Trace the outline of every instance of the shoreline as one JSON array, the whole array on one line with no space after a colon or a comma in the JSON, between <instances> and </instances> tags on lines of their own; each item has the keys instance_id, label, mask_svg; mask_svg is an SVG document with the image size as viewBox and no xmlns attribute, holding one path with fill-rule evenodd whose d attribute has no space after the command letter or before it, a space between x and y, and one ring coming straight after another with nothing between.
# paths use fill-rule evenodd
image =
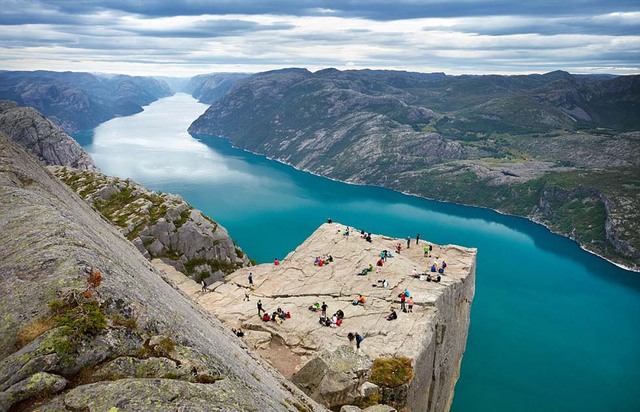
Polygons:
<instances>
[{"instance_id":1,"label":"shoreline","mask_svg":"<svg viewBox=\"0 0 640 412\"><path fill-rule=\"evenodd\" d=\"M367 186L381 188L405 195L415 197L421 199L467 207L471 207L486 210L490 210L504 216L508 216L523 219L543 227L551 233L568 239L578 245L580 249L593 255L617 267L630 272L636 273L640 273L640 266L637 268L630 267L614 261L586 248L583 244L562 233L554 231L544 223L534 219L518 215L508 213L492 208L449 201L426 197L413 193L397 190L389 187L343 180L330 177L298 167L285 161L260 153L252 151L248 149L238 147L227 137L216 135L210 135L195 133L199 136L211 136L223 139L230 143L232 148L265 158L293 168L298 171L306 173L333 181L356 186Z\"/></svg>"}]
</instances>

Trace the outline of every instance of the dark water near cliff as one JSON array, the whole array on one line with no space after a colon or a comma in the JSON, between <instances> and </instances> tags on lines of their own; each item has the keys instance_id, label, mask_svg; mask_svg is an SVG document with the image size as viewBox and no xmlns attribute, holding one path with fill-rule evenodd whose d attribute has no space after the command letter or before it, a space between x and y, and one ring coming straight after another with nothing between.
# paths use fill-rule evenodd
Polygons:
<instances>
[{"instance_id":1,"label":"dark water near cliff","mask_svg":"<svg viewBox=\"0 0 640 412\"><path fill-rule=\"evenodd\" d=\"M640 411L640 274L627 272L579 249L577 245L523 219L499 215L491 211L423 200L378 188L347 185L297 171L290 167L232 148L226 140L212 137L193 138L186 133L187 126L207 108L185 95L177 95L152 104L143 113L110 121L87 133L76 136L105 173L133 179L155 190L178 193L223 224L251 257L260 262L281 258L294 248L328 217L355 227L399 237L421 235L422 239L444 244L451 243L478 248L477 283L469 338L453 405L455 411Z\"/></svg>"}]
</instances>

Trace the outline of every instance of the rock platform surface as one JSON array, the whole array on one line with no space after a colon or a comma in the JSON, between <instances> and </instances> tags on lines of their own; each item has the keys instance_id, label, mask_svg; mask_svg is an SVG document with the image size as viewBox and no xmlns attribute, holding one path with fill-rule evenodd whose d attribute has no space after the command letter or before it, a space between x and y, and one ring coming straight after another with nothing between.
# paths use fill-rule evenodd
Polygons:
<instances>
[{"instance_id":1,"label":"rock platform surface","mask_svg":"<svg viewBox=\"0 0 640 412\"><path fill-rule=\"evenodd\" d=\"M406 356L414 360L416 389L414 402L424 402L426 407L413 410L446 410L449 406L467 336L470 305L474 290L476 250L452 245L441 246L420 240L419 245L413 238L409 249L406 240L373 234L370 244L352 229L349 236L344 235L346 226L338 223L325 223L278 265L266 264L241 269L227 276L226 281L212 284L209 292L203 292L199 285L175 272L172 277L187 294L231 327L244 329L246 343L266 358L287 377L291 377L322 351L332 351L349 344L348 332L358 332L365 337L359 352L371 358ZM339 309L346 313L342 327L326 327L319 324L320 313L308 309L314 302L327 303L329 317ZM414 269L419 273L427 272L436 259L440 263L446 261L447 267L440 283L430 282L411 276ZM280 307L293 316L280 324L262 321L256 311L259 298L268 314ZM408 289L415 302L412 313L401 313L399 293ZM381 251L386 249L394 253L378 272L375 268ZM323 266L314 265L315 256L333 256L333 262ZM351 302L361 293L367 298L366 304L354 306ZM398 320L386 320L393 307L398 312ZM357 274L372 263L374 270L363 276ZM423 249L428 244L432 245L430 256L425 256ZM254 284L251 289L247 277L251 271ZM402 245L401 253L395 253L397 243ZM429 400L425 399L423 392L430 392ZM383 279L390 284L382 288Z\"/></svg>"}]
</instances>

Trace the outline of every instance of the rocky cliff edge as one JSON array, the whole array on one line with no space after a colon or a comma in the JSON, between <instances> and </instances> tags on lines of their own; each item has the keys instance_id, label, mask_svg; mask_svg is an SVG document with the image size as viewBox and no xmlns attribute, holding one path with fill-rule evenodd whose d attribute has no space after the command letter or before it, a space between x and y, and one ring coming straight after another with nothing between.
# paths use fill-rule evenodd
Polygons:
<instances>
[{"instance_id":1,"label":"rocky cliff edge","mask_svg":"<svg viewBox=\"0 0 640 412\"><path fill-rule=\"evenodd\" d=\"M81 410L86 411L280 411L323 410L272 369L247 353L240 341L232 335L214 318L168 284L129 241L65 185L56 179L35 159L0 133L0 286L2 322L0 326L0 410L31 411Z\"/></svg>"},{"instance_id":2,"label":"rocky cliff edge","mask_svg":"<svg viewBox=\"0 0 640 412\"><path fill-rule=\"evenodd\" d=\"M313 398L333 410L352 403L364 406L373 403L391 404L400 410L421 411L448 411L451 404L467 337L471 304L475 288L476 250L450 245L442 246L421 240L406 250L406 240L374 235L369 243L352 229L349 236L345 235L346 226L334 223L322 225L302 244L278 265L267 264L241 269L228 276L225 282L215 282L206 293L195 283L176 273L172 274L176 283L203 307L232 327L244 329L246 342ZM320 313L308 310L315 302L327 304L329 317L339 309L346 315L341 327L330 327L319 325ZM258 299L269 314L279 307L292 315L281 323L262 321L257 312ZM426 276L414 277L412 271L431 274L430 267L437 261L438 267L444 260L448 264L441 282L428 282ZM401 312L399 294L408 288L415 302L412 313ZM384 249L393 253L380 270L358 275L363 269L375 264ZM349 332L359 332L364 338L360 351L354 351L355 344L348 339ZM314 265L315 257L333 256L333 262L322 266ZM354 306L351 301L362 293L367 299L366 304ZM398 313L398 320L386 320L392 308ZM388 380L394 373L389 370L404 371L404 376ZM424 247L432 245L432 250L425 255ZM396 253L397 243L402 245L402 252ZM249 284L248 273L252 274L253 287Z\"/></svg>"}]
</instances>

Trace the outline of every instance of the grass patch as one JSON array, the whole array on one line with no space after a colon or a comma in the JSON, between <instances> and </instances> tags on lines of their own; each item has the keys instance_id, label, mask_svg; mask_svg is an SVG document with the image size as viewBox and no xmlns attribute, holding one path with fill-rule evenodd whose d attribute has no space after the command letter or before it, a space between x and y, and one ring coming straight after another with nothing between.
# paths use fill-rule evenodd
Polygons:
<instances>
[{"instance_id":1,"label":"grass patch","mask_svg":"<svg viewBox=\"0 0 640 412\"><path fill-rule=\"evenodd\" d=\"M46 332L54 328L55 327L55 323L52 317L48 316L35 319L26 324L21 327L16 336L20 349L25 346Z\"/></svg>"},{"instance_id":2,"label":"grass patch","mask_svg":"<svg viewBox=\"0 0 640 412\"><path fill-rule=\"evenodd\" d=\"M362 409L364 409L368 407L380 404L382 397L380 393L376 393L365 397L361 397L357 398L354 402L354 405Z\"/></svg>"},{"instance_id":3,"label":"grass patch","mask_svg":"<svg viewBox=\"0 0 640 412\"><path fill-rule=\"evenodd\" d=\"M400 386L412 379L413 375L413 369L411 359L407 357L402 357L398 358L379 358L374 360L371 370L371 374L370 381L375 384L381 387L388 387L392 388Z\"/></svg>"}]
</instances>

